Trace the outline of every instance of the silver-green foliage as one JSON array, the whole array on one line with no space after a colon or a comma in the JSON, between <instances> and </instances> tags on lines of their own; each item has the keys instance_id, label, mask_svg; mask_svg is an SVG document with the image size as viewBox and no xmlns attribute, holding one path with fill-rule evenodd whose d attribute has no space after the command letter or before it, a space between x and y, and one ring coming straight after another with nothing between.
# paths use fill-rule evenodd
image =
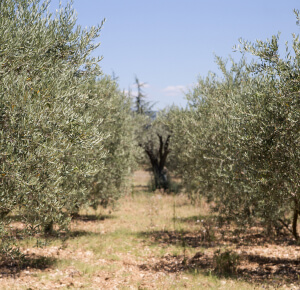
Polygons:
<instances>
[{"instance_id":1,"label":"silver-green foliage","mask_svg":"<svg viewBox=\"0 0 300 290\"><path fill-rule=\"evenodd\" d=\"M101 119L101 128L107 133L107 137L103 142L103 152L105 155L103 161L103 166L94 177L92 187L89 198L89 204L95 208L99 205L106 206L115 202L120 196L124 192L131 186L129 177L132 169L135 165L135 161L134 152L137 146L134 136L134 121L130 107L131 106L130 99L121 93L116 82L107 76L105 76L96 81L91 81L88 87L89 95L94 95L101 99L102 103L101 107L95 108L94 117Z\"/></svg>"},{"instance_id":2,"label":"silver-green foliage","mask_svg":"<svg viewBox=\"0 0 300 290\"><path fill-rule=\"evenodd\" d=\"M99 172L107 172L124 177L123 173L112 173L114 169L104 170L110 167L118 168L121 158L128 154L125 137L121 137L118 127L126 118L127 109L126 101L114 87L111 97L102 96L109 86L115 86L112 82L103 80L97 87L101 88L99 94L91 94L85 89L91 80L100 75L99 59L91 58L90 53L99 45L94 43L99 35L102 25L82 30L76 23L73 10L70 3L65 8L61 7L55 16L47 13L48 2L16 0L0 1L0 161L1 171L0 182L1 238L6 238L4 217L9 211L19 214L27 229L33 232L38 232L42 229L48 229L54 223L65 229L70 219L70 213L77 211L81 205L90 202L92 185ZM108 160L115 158L112 156L118 156L116 165L111 160L108 167ZM102 175L95 181L104 180ZM127 169L123 164L120 170Z\"/></svg>"},{"instance_id":3,"label":"silver-green foliage","mask_svg":"<svg viewBox=\"0 0 300 290\"><path fill-rule=\"evenodd\" d=\"M298 36L294 36L293 45L293 53L288 53L286 57L280 58L278 50L278 36L273 36L271 40L259 41L255 44L242 41L241 52L249 52L258 58L249 65L243 58L239 64L232 61L230 66L218 57L217 62L223 74L221 78L212 73L206 79L199 79L198 84L188 96L189 108L174 115L173 124L173 145L179 159L178 169L182 176L188 190L194 190L213 198L216 202L220 211L244 225L255 216L270 225L284 220L286 214L293 212L293 225L291 230L297 239L296 227L299 210L300 193L299 189L300 165L299 161L300 143L300 73L299 69L300 47Z\"/></svg>"}]
</instances>

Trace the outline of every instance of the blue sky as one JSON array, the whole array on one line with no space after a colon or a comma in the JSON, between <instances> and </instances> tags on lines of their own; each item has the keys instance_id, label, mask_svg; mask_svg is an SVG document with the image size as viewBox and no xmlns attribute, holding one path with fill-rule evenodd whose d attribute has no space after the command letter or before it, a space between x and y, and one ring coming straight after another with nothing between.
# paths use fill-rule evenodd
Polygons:
<instances>
[{"instance_id":1,"label":"blue sky","mask_svg":"<svg viewBox=\"0 0 300 290\"><path fill-rule=\"evenodd\" d=\"M143 82L147 83L144 89L149 101L157 102L156 108L162 108L174 104L181 106L185 105L184 93L195 84L199 76L206 76L209 71L218 72L214 60L214 54L224 57L231 55L238 60L240 55L232 49L240 37L250 41L269 38L281 31L282 46L286 40L290 41L292 32L298 34L300 27L296 26L296 19L293 13L293 8L300 9L300 0L243 0L150 0L75 0L73 6L78 14L78 24L86 28L99 23L106 17L100 39L101 45L94 54L104 57L100 64L104 73L110 74L114 73L119 79L120 88L126 90L130 88L134 91L134 80L136 75ZM58 7L58 0L52 0L50 5L51 10ZM68 1L62 0L63 5Z\"/></svg>"}]
</instances>

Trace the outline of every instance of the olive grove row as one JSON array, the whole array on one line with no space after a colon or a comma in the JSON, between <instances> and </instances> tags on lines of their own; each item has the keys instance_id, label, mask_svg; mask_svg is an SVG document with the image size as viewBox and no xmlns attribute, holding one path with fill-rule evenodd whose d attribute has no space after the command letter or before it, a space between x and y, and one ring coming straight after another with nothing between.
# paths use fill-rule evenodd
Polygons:
<instances>
[{"instance_id":1,"label":"olive grove row","mask_svg":"<svg viewBox=\"0 0 300 290\"><path fill-rule=\"evenodd\" d=\"M48 13L48 1L28 0L9 0L0 2L0 178L0 230L1 250L8 253L14 238L9 229L10 220L8 214L13 212L26 227L17 234L34 234L42 232L48 233L52 231L55 224L58 229L67 229L71 216L77 213L81 206L86 205L91 206L106 205L118 198L120 192L124 191L133 161L134 143L132 130L133 122L130 112L130 101L120 91L116 82L109 77L102 74L98 63L100 59L91 57L91 52L99 46L95 42L99 36L102 24L88 29L82 29L76 25L76 19L71 5L61 7L55 15Z\"/></svg>"},{"instance_id":2,"label":"olive grove row","mask_svg":"<svg viewBox=\"0 0 300 290\"><path fill-rule=\"evenodd\" d=\"M168 189L168 182L164 171L166 166L181 178L184 191L192 196L204 196L213 201L222 218L235 221L242 226L259 221L269 230L285 227L298 240L297 224L300 211L300 158L300 44L297 34L293 37L292 52L287 45L285 56L279 53L279 36L273 36L270 40L251 43L241 40L238 49L243 55L240 61L216 59L222 75L211 73L205 78L200 78L196 86L187 94L188 106L184 109L174 107L161 113L155 120L149 107L143 108L142 95L140 90L134 114L130 98L122 93L114 79L101 73L100 58L95 58L90 55L99 46L95 42L99 36L103 24L83 30L77 24L71 4L61 7L55 15L48 13L48 2L36 0L8 0L0 2L0 224L1 253L8 253L16 248L12 247L16 236L51 232L68 229L69 222L82 206L106 206L117 199L130 185L130 174L142 150L150 161L155 179L155 187ZM10 230L11 218L17 216L25 227L16 234ZM246 62L245 54L252 54L252 62Z\"/></svg>"},{"instance_id":3,"label":"olive grove row","mask_svg":"<svg viewBox=\"0 0 300 290\"><path fill-rule=\"evenodd\" d=\"M238 63L233 60L225 61L217 57L216 61L222 73L221 77L212 73L205 78L200 78L194 89L187 95L188 107L183 110L173 110L170 126L172 130L172 148L177 158L177 171L182 177L188 193L205 196L214 201L216 210L224 217L235 221L244 227L256 221L262 222L268 230L283 228L298 239L297 223L300 212L300 44L298 35L293 35L292 51L286 43L286 55L279 50L279 35L265 41L250 43L241 39L236 49L244 55ZM247 62L245 57L250 54L252 61ZM300 15L295 11L298 21Z\"/></svg>"}]
</instances>

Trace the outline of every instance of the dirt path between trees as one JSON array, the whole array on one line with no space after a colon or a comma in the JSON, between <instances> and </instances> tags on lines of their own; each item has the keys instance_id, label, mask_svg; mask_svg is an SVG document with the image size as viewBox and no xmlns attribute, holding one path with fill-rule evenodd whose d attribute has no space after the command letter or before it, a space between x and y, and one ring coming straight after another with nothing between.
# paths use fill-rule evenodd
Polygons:
<instances>
[{"instance_id":1,"label":"dirt path between trees","mask_svg":"<svg viewBox=\"0 0 300 290\"><path fill-rule=\"evenodd\" d=\"M135 174L133 193L123 197L114 210L109 209L96 211L84 210L78 218L72 222L70 234L67 239L55 238L48 239L42 248L36 246L36 239L28 239L22 243L22 250L28 257L21 269L8 265L0 267L0 289L147 289L294 289L300 289L300 247L288 237L266 237L260 228L252 228L245 232L240 232L230 226L219 226L205 201L201 201L194 207L184 195L166 195L158 192L154 194L145 192L149 178L149 173L140 171ZM214 271L213 255L219 249L232 251L240 256L240 262L235 273L228 276L217 276Z\"/></svg>"}]
</instances>

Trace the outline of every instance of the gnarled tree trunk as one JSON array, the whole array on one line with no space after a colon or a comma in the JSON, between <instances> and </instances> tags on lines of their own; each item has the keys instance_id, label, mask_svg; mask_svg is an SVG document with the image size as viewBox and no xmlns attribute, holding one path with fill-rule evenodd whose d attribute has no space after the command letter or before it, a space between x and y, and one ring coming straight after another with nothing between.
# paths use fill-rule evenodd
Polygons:
<instances>
[{"instance_id":1,"label":"gnarled tree trunk","mask_svg":"<svg viewBox=\"0 0 300 290\"><path fill-rule=\"evenodd\" d=\"M165 141L164 141L162 136L158 134L157 135L159 139L159 147L158 151L156 150L155 149L152 140L145 144L139 146L143 147L151 163L153 174L154 175L155 187L157 189L162 189L167 190L169 187L169 183L167 175L167 171L165 167L167 157L170 151L169 148L169 142L171 135L168 135Z\"/></svg>"}]
</instances>

